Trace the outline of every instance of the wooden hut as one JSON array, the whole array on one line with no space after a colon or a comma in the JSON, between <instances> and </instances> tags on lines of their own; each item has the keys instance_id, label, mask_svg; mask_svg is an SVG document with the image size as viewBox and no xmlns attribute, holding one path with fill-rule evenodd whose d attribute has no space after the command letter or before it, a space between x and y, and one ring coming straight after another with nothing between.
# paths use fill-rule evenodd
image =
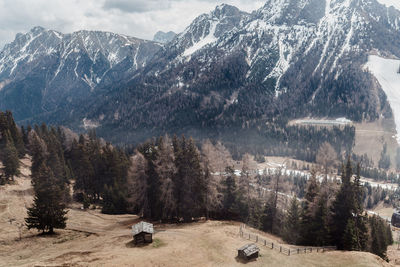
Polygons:
<instances>
[{"instance_id":1,"label":"wooden hut","mask_svg":"<svg viewBox=\"0 0 400 267\"><path fill-rule=\"evenodd\" d=\"M400 210L396 210L393 214L391 220L392 227L393 226L399 228L400 228Z\"/></svg>"},{"instance_id":2,"label":"wooden hut","mask_svg":"<svg viewBox=\"0 0 400 267\"><path fill-rule=\"evenodd\" d=\"M240 259L247 260L255 259L259 257L259 249L256 244L248 244L238 249L238 256Z\"/></svg>"},{"instance_id":3,"label":"wooden hut","mask_svg":"<svg viewBox=\"0 0 400 267\"><path fill-rule=\"evenodd\" d=\"M154 232L153 224L148 223L144 222L141 222L137 224L132 226L132 230L134 242L137 246L137 244L141 244L152 243L152 236Z\"/></svg>"}]
</instances>

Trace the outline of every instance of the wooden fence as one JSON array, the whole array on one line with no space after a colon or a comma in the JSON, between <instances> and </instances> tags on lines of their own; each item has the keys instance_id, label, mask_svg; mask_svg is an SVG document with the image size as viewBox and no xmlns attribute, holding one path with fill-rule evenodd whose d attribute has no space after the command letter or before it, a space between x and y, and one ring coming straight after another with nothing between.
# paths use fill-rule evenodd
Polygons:
<instances>
[{"instance_id":1,"label":"wooden fence","mask_svg":"<svg viewBox=\"0 0 400 267\"><path fill-rule=\"evenodd\" d=\"M336 247L311 247L287 248L279 244L277 244L262 238L255 234L242 230L246 228L246 224L245 226L244 224L240 226L240 237L248 240L253 241L262 245L268 247L273 250L279 251L279 253L282 253L288 256L299 254L304 254L308 253L329 251L336 250Z\"/></svg>"}]
</instances>

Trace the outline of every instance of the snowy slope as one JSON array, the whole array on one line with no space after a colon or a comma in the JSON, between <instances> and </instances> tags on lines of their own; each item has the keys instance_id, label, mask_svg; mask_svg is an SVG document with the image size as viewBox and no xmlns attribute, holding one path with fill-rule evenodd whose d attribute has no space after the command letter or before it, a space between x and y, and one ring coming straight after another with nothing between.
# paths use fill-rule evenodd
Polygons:
<instances>
[{"instance_id":1,"label":"snowy slope","mask_svg":"<svg viewBox=\"0 0 400 267\"><path fill-rule=\"evenodd\" d=\"M389 7L392 6L400 10L400 0L376 0L380 3Z\"/></svg>"},{"instance_id":2,"label":"snowy slope","mask_svg":"<svg viewBox=\"0 0 400 267\"><path fill-rule=\"evenodd\" d=\"M400 145L400 74L398 73L400 66L400 60L390 59L386 59L375 55L371 55L366 66L370 71L376 78L380 84L382 88L386 94L391 107L393 112L396 125L397 135L397 140Z\"/></svg>"}]
</instances>

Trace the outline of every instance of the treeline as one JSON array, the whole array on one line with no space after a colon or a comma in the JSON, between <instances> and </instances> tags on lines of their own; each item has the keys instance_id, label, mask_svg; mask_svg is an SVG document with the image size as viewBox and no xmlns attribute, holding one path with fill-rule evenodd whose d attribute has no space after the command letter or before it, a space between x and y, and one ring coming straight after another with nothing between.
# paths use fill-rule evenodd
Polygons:
<instances>
[{"instance_id":1,"label":"treeline","mask_svg":"<svg viewBox=\"0 0 400 267\"><path fill-rule=\"evenodd\" d=\"M128 210L125 198L126 195L127 173L130 163L129 159L125 152L108 144L104 143L101 139L97 138L95 132L91 131L87 137L81 135L78 141L74 139L70 147L65 150L65 155L66 161L71 170L75 181L74 188L74 196L75 200L83 202L86 209L91 204L102 204L104 213L124 213Z\"/></svg>"},{"instance_id":2,"label":"treeline","mask_svg":"<svg viewBox=\"0 0 400 267\"><path fill-rule=\"evenodd\" d=\"M315 162L318 150L323 143L329 143L334 149L337 155L343 155L347 151L352 151L355 141L355 129L353 126L337 127L322 127L291 125L287 125L287 121L275 122L262 125L253 125L249 123L248 129L233 129L225 134L218 136L224 141L224 145L231 151L234 159L240 159L246 153L250 153L255 155L278 156L288 157L309 162Z\"/></svg>"},{"instance_id":3,"label":"treeline","mask_svg":"<svg viewBox=\"0 0 400 267\"><path fill-rule=\"evenodd\" d=\"M284 227L277 230L286 241L294 244L320 246L333 245L340 249L348 250L369 251L385 259L386 255L387 246L393 243L390 226L382 219L376 216L370 217L364 210L364 189L360 183L360 167L357 168L356 176L353 175L350 159L342 170L342 183L339 190L335 193L333 198L331 198L330 185L317 182L314 173L309 181L304 199L300 206L296 198L293 198L287 213L284 217L283 222Z\"/></svg>"}]
</instances>

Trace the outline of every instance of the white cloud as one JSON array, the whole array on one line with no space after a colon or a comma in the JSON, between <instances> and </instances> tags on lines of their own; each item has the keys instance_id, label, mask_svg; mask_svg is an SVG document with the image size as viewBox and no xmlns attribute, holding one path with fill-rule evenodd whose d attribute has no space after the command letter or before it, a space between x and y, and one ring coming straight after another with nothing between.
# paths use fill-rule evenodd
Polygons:
<instances>
[{"instance_id":1,"label":"white cloud","mask_svg":"<svg viewBox=\"0 0 400 267\"><path fill-rule=\"evenodd\" d=\"M209 12L214 9L216 5L223 3L231 4L245 11L250 12L262 6L264 1L238 0L118 0L6 0L0 0L0 49L6 43L11 42L18 32L26 32L35 26L41 26L67 33L83 29L92 30L101 30L114 32L151 40L157 30L181 32L200 14Z\"/></svg>"}]
</instances>

